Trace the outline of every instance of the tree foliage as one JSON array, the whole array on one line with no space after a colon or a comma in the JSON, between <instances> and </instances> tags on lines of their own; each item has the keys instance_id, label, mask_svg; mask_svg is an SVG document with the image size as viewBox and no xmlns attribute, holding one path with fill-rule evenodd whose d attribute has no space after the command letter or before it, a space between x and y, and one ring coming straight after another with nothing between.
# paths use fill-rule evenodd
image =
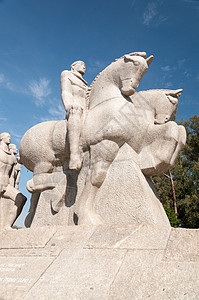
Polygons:
<instances>
[{"instance_id":1,"label":"tree foliage","mask_svg":"<svg viewBox=\"0 0 199 300\"><path fill-rule=\"evenodd\" d=\"M169 210L171 213L174 209L174 197L172 189L171 180L170 175L172 175L174 186L177 205L177 216L178 220L174 227L177 223L180 226L187 228L199 228L199 183L198 181L199 173L199 118L196 114L188 120L184 122L179 123L186 127L187 136L187 140L186 144L184 148L181 152L176 161L174 168L169 172L160 176L155 176L153 179L162 204L167 208L166 210L171 223L173 222L173 214L171 219L169 216Z\"/></svg>"}]
</instances>

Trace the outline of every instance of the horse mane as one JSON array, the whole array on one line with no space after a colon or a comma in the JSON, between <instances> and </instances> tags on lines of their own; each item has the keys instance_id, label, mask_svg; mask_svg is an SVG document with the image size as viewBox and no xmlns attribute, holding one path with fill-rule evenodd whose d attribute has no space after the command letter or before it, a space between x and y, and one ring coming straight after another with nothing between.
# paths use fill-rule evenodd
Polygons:
<instances>
[{"instance_id":1,"label":"horse mane","mask_svg":"<svg viewBox=\"0 0 199 300\"><path fill-rule=\"evenodd\" d=\"M97 75L91 83L89 87L87 88L86 95L86 109L88 109L89 108L90 94L93 87L95 83L100 76L101 74L107 67ZM127 55L132 56L141 56L146 59L146 53L144 52L133 52ZM125 58L126 54L122 56L121 57L116 59L112 62L111 62L109 66L121 59Z\"/></svg>"},{"instance_id":2,"label":"horse mane","mask_svg":"<svg viewBox=\"0 0 199 300\"><path fill-rule=\"evenodd\" d=\"M86 107L88 110L89 106L90 94L93 86L95 83L97 79L98 79L102 72L100 72L94 79L90 85L87 89L86 94Z\"/></svg>"}]
</instances>

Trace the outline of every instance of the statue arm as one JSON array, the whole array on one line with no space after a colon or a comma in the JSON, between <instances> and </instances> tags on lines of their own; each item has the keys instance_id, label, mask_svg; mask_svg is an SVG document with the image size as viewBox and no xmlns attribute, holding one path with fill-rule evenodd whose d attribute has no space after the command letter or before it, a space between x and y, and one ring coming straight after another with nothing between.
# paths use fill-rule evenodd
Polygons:
<instances>
[{"instance_id":1,"label":"statue arm","mask_svg":"<svg viewBox=\"0 0 199 300\"><path fill-rule=\"evenodd\" d=\"M16 173L15 184L15 188L17 188L18 190L19 184L21 173L21 165L18 163L16 166Z\"/></svg>"},{"instance_id":2,"label":"statue arm","mask_svg":"<svg viewBox=\"0 0 199 300\"><path fill-rule=\"evenodd\" d=\"M9 184L14 187L15 177L15 164L12 169L12 170L9 180Z\"/></svg>"},{"instance_id":3,"label":"statue arm","mask_svg":"<svg viewBox=\"0 0 199 300\"><path fill-rule=\"evenodd\" d=\"M62 101L66 111L70 110L71 106L73 103L72 85L70 80L69 77L69 71L63 71L61 74L61 95Z\"/></svg>"}]
</instances>

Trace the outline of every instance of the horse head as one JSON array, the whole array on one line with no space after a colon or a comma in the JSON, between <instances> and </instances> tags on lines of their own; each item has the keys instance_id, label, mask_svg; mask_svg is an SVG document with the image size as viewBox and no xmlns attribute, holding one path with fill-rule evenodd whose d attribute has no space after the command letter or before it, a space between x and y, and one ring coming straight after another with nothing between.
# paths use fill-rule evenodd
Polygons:
<instances>
[{"instance_id":1,"label":"horse head","mask_svg":"<svg viewBox=\"0 0 199 300\"><path fill-rule=\"evenodd\" d=\"M144 75L148 69L148 67L152 61L153 60L153 56L152 55L146 59L146 53L144 52L135 52L124 56L123 58L124 64L123 69L122 67L120 75L121 83L121 90L122 94L126 96L129 96L133 95L138 87L141 80Z\"/></svg>"},{"instance_id":2,"label":"horse head","mask_svg":"<svg viewBox=\"0 0 199 300\"><path fill-rule=\"evenodd\" d=\"M162 95L160 95L159 99L158 99L156 107L155 118L154 123L157 124L163 124L169 121L173 113L176 111L179 99L180 96L183 90L181 89L177 89L179 90L167 90L163 91Z\"/></svg>"},{"instance_id":3,"label":"horse head","mask_svg":"<svg viewBox=\"0 0 199 300\"><path fill-rule=\"evenodd\" d=\"M88 90L87 94L87 98L88 108L90 109L104 102L113 98L120 98L124 96L130 96L134 93L138 86L140 81L148 69L148 67L153 60L153 56L151 56L146 59L146 52L135 52L123 56L117 59L113 62L100 73L94 80L91 84Z\"/></svg>"}]
</instances>

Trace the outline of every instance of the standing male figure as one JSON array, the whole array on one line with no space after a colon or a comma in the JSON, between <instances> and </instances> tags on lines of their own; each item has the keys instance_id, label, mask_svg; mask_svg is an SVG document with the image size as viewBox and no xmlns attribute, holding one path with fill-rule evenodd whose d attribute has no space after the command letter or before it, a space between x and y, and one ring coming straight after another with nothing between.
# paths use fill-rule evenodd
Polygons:
<instances>
[{"instance_id":1,"label":"standing male figure","mask_svg":"<svg viewBox=\"0 0 199 300\"><path fill-rule=\"evenodd\" d=\"M19 189L19 184L21 172L21 164L19 163L20 159L20 157L18 153L17 155L18 150L16 145L14 144L10 144L9 146L10 152L14 155L16 155L17 153L16 162L13 168L13 175L11 176L12 178L10 180L10 184L17 189Z\"/></svg>"},{"instance_id":2,"label":"standing male figure","mask_svg":"<svg viewBox=\"0 0 199 300\"><path fill-rule=\"evenodd\" d=\"M65 70L61 73L61 95L62 99L66 112L66 118L68 121L68 134L70 150L70 154L69 169L74 170L80 170L82 163L82 157L81 150L80 139L82 124L82 114L86 107L86 98L87 82L83 78L86 69L84 61L75 61L71 66L71 71Z\"/></svg>"},{"instance_id":3,"label":"standing male figure","mask_svg":"<svg viewBox=\"0 0 199 300\"><path fill-rule=\"evenodd\" d=\"M20 193L17 189L12 186L12 176L14 176L14 167L16 163L16 159L14 155L10 150L9 147L11 140L11 136L7 133L0 133L0 200L1 208L0 215L1 213L0 220L0 227L7 228L11 227L21 212L24 205L27 199L24 195Z\"/></svg>"}]
</instances>

